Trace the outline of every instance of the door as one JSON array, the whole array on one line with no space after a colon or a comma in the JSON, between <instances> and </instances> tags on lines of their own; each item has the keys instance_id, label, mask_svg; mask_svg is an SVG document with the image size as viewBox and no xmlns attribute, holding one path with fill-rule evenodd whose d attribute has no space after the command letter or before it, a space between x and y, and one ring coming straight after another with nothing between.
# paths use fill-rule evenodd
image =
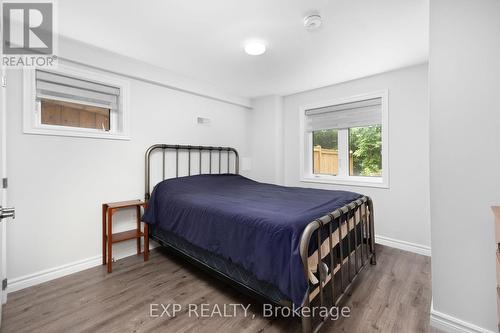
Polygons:
<instances>
[{"instance_id":1,"label":"door","mask_svg":"<svg viewBox=\"0 0 500 333\"><path fill-rule=\"evenodd\" d=\"M6 93L5 71L4 66L1 66L0 75L0 113L0 176L3 180L6 169L5 149L4 145L6 141L5 125ZM3 260L6 252L4 248L5 242L4 237L6 233L5 228L5 223L2 217L3 209L6 205L6 193L2 181L0 185L0 256L0 280L3 281L4 277L5 269L3 264ZM0 324L1 326L2 314L2 307L5 297L5 291L2 282L0 308Z\"/></svg>"},{"instance_id":2,"label":"door","mask_svg":"<svg viewBox=\"0 0 500 333\"><path fill-rule=\"evenodd\" d=\"M4 174L6 171L6 157L4 156L5 152L6 133L5 129L6 129L5 123L6 115L5 111L6 107L6 76L5 67L2 62L0 66L0 178L4 179ZM3 304L6 299L5 291L3 287L3 281L5 272L4 259L6 252L4 248L5 242L4 237L6 234L4 219L0 218L0 279L2 282L0 288L0 326L1 328L2 316L2 308ZM0 185L0 215L1 217L5 205L6 195L2 182ZM3 4L0 0L0 16L2 19L2 27L0 27L2 35L2 39L0 45L0 55L3 56Z\"/></svg>"},{"instance_id":3,"label":"door","mask_svg":"<svg viewBox=\"0 0 500 333\"><path fill-rule=\"evenodd\" d=\"M3 285L4 275L5 274L4 259L6 252L4 248L5 242L4 237L6 233L5 219L2 219L3 209L6 205L6 190L3 185L3 180L6 169L5 144L6 140L5 121L6 115L5 111L6 107L6 103L5 98L6 98L5 71L3 65L0 71L0 79L0 130L0 176L2 180L0 184L0 279L2 282L0 308L0 324L1 326L2 314L2 306L6 297Z\"/></svg>"},{"instance_id":4,"label":"door","mask_svg":"<svg viewBox=\"0 0 500 333\"><path fill-rule=\"evenodd\" d=\"M0 65L0 326L2 319L2 305L6 302L7 298L6 290L7 286L6 271L6 220L10 217L14 217L14 208L7 208L7 178L6 143L6 121L7 117L6 102L6 69L2 62ZM1 0L0 3L0 17L3 17L3 5ZM3 37L0 46L0 55L3 55ZM2 36L4 31L0 30ZM4 29L2 25L0 29Z\"/></svg>"},{"instance_id":5,"label":"door","mask_svg":"<svg viewBox=\"0 0 500 333\"><path fill-rule=\"evenodd\" d=\"M6 276L6 220L10 217L14 217L14 208L6 208L7 202L7 177L6 173L7 169L6 164L6 114L6 75L5 68L2 66L0 70L0 148L0 288L1 292L0 311L0 324L1 326L2 310L2 304L6 302L7 297L6 292L7 283Z\"/></svg>"}]
</instances>

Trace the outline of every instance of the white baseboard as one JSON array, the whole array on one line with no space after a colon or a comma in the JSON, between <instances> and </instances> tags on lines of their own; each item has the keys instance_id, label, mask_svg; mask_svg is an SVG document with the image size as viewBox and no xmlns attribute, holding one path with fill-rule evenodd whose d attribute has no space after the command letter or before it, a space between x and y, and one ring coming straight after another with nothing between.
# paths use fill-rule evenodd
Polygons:
<instances>
[{"instance_id":1,"label":"white baseboard","mask_svg":"<svg viewBox=\"0 0 500 333\"><path fill-rule=\"evenodd\" d=\"M13 292L64 276L84 270L102 264L102 257L100 256L93 257L71 263L48 269L16 278L9 279L8 284L7 293Z\"/></svg>"},{"instance_id":2,"label":"white baseboard","mask_svg":"<svg viewBox=\"0 0 500 333\"><path fill-rule=\"evenodd\" d=\"M41 271L16 278L9 279L8 284L7 293L13 292L42 283L74 273L97 266L102 265L102 256L96 256ZM375 238L377 243L383 245L400 249L428 256L430 256L431 251L429 247L421 245L393 239L383 236L376 235ZM128 256L135 255L135 247L131 247L116 253L115 258L120 259ZM154 242L151 242L151 249L157 246Z\"/></svg>"},{"instance_id":3,"label":"white baseboard","mask_svg":"<svg viewBox=\"0 0 500 333\"><path fill-rule=\"evenodd\" d=\"M7 293L13 292L36 285L55 279L88 269L97 266L102 265L102 255L96 256L48 269L16 278L9 279L8 284ZM120 259L137 254L136 253L135 243L133 246L117 251L113 254L115 259ZM157 246L155 242L150 242L150 250Z\"/></svg>"},{"instance_id":4,"label":"white baseboard","mask_svg":"<svg viewBox=\"0 0 500 333\"><path fill-rule=\"evenodd\" d=\"M494 333L494 332L465 321L459 319L444 313L434 310L432 302L431 304L430 317L430 325L440 330L451 333Z\"/></svg>"},{"instance_id":5,"label":"white baseboard","mask_svg":"<svg viewBox=\"0 0 500 333\"><path fill-rule=\"evenodd\" d=\"M395 239L379 235L375 235L375 239L376 243L387 246L407 251L427 256L431 256L431 248L428 246L413 243Z\"/></svg>"}]
</instances>

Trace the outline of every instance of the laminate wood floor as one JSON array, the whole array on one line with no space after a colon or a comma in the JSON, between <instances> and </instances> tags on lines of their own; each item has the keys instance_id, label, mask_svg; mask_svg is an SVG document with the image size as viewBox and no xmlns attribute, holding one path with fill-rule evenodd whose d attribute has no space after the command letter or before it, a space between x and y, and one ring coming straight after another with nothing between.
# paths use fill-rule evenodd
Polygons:
<instances>
[{"instance_id":1,"label":"laminate wood floor","mask_svg":"<svg viewBox=\"0 0 500 333\"><path fill-rule=\"evenodd\" d=\"M118 261L113 265L113 274L107 274L104 266L96 267L65 277L9 294L8 301L3 311L2 333L43 332L215 332L301 332L300 320L263 317L262 305L251 298L236 291L206 273L170 254L165 249L159 248L151 252L150 261L144 263L141 256L133 256ZM429 311L431 299L430 258L391 248L377 245L378 264L363 271L345 305L351 308L351 316L334 321L328 320L320 332L438 332L429 327ZM195 304L200 317L202 304L208 304L207 308L210 313L217 305L222 312L224 304L250 304L248 316L240 307L236 317L225 317L199 318L194 311L189 312L188 304ZM180 303L182 309L175 317L159 316L164 308L153 305L153 311L158 317L150 317L151 304L168 304ZM232 309L226 305L226 310Z\"/></svg>"}]
</instances>

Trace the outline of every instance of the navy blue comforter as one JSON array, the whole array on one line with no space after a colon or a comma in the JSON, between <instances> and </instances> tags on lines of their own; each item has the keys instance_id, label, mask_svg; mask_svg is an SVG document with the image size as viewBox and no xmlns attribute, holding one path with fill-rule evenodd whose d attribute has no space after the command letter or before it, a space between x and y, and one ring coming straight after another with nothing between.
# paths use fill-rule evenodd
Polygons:
<instances>
[{"instance_id":1,"label":"navy blue comforter","mask_svg":"<svg viewBox=\"0 0 500 333\"><path fill-rule=\"evenodd\" d=\"M360 194L344 191L333 191L279 186L256 182L240 175L223 174L221 175L201 175L169 179L157 184L153 191L148 208L143 217L144 222L156 225L179 236L204 249L215 253L240 265L252 273L259 279L273 284L285 295L297 305L301 304L308 287L300 257L299 248L301 234L308 223L360 197Z\"/></svg>"}]
</instances>

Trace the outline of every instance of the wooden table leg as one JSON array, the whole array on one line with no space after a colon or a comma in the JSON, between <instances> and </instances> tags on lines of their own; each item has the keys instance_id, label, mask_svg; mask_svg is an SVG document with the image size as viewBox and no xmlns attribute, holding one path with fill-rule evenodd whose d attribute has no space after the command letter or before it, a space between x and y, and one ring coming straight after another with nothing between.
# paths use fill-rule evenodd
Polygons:
<instances>
[{"instance_id":1,"label":"wooden table leg","mask_svg":"<svg viewBox=\"0 0 500 333\"><path fill-rule=\"evenodd\" d=\"M148 224L146 223L144 223L144 261L148 261L149 257L149 241L148 228Z\"/></svg>"},{"instance_id":2,"label":"wooden table leg","mask_svg":"<svg viewBox=\"0 0 500 333\"><path fill-rule=\"evenodd\" d=\"M141 230L141 222L140 220L141 208L140 206L136 206L136 212L137 226L136 226L138 231L140 232ZM137 255L141 254L141 239L139 236L136 241L137 243Z\"/></svg>"},{"instance_id":3,"label":"wooden table leg","mask_svg":"<svg viewBox=\"0 0 500 333\"><path fill-rule=\"evenodd\" d=\"M108 227L107 248L108 253L107 254L107 267L108 273L112 273L112 220L113 210L112 208L108 208L107 215L108 215L107 226Z\"/></svg>"},{"instance_id":4,"label":"wooden table leg","mask_svg":"<svg viewBox=\"0 0 500 333\"><path fill-rule=\"evenodd\" d=\"M107 206L108 205L104 204L102 206L102 257L103 265L106 265L106 258L107 254L106 247L107 246L106 241L106 220Z\"/></svg>"}]
</instances>

